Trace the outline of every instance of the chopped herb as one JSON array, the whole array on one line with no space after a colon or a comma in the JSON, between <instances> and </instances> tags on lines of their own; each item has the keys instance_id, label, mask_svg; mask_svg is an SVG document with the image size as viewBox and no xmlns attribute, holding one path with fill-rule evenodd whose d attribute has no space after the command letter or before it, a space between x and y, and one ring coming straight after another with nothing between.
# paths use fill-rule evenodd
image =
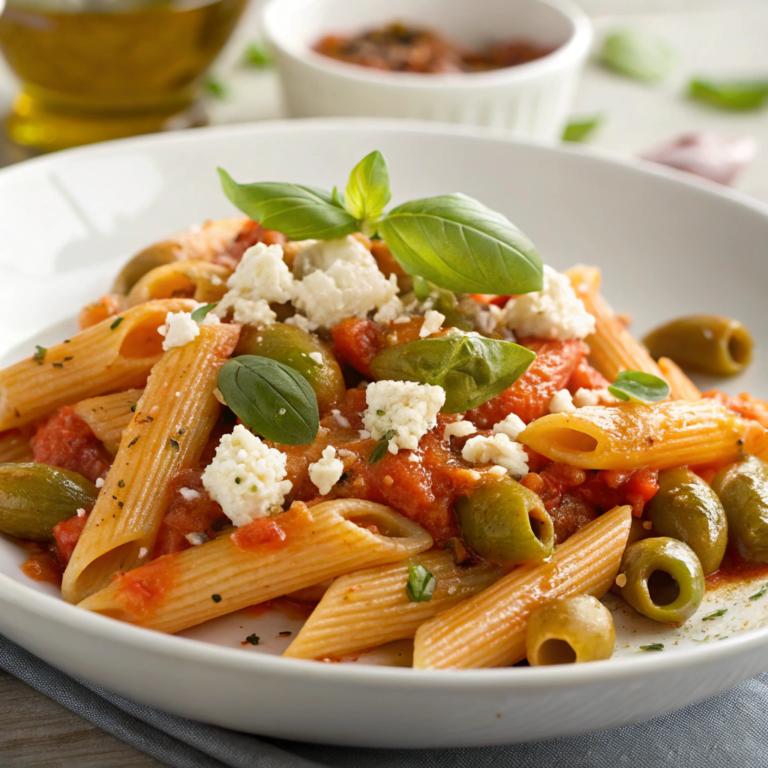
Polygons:
<instances>
[{"instance_id":1,"label":"chopped herb","mask_svg":"<svg viewBox=\"0 0 768 768\"><path fill-rule=\"evenodd\" d=\"M236 477L235 480L235 484L241 484L242 480L240 477Z\"/></svg>"},{"instance_id":2,"label":"chopped herb","mask_svg":"<svg viewBox=\"0 0 768 768\"><path fill-rule=\"evenodd\" d=\"M262 43L251 42L246 47L244 54L244 62L247 66L257 68L267 68L273 65L273 57L271 51Z\"/></svg>"},{"instance_id":3,"label":"chopped herb","mask_svg":"<svg viewBox=\"0 0 768 768\"><path fill-rule=\"evenodd\" d=\"M118 507L121 508L123 508L124 504L124 502L120 501L118 503Z\"/></svg>"},{"instance_id":4,"label":"chopped herb","mask_svg":"<svg viewBox=\"0 0 768 768\"><path fill-rule=\"evenodd\" d=\"M292 635L292 632L290 631L283 631L279 632L280 637L281 636L288 636Z\"/></svg>"},{"instance_id":5,"label":"chopped herb","mask_svg":"<svg viewBox=\"0 0 768 768\"><path fill-rule=\"evenodd\" d=\"M64 366L65 365L61 362L56 362L52 364L52 367L57 368L63 368Z\"/></svg>"},{"instance_id":6,"label":"chopped herb","mask_svg":"<svg viewBox=\"0 0 768 768\"><path fill-rule=\"evenodd\" d=\"M715 81L701 78L696 78L689 81L688 92L690 98L720 109L736 111L757 109L763 106L768 98L768 80Z\"/></svg>"},{"instance_id":7,"label":"chopped herb","mask_svg":"<svg viewBox=\"0 0 768 768\"><path fill-rule=\"evenodd\" d=\"M426 602L430 601L434 593L436 586L436 579L432 573L427 570L424 566L412 563L408 565L409 578L406 588L406 593L410 601L415 602Z\"/></svg>"},{"instance_id":8,"label":"chopped herb","mask_svg":"<svg viewBox=\"0 0 768 768\"><path fill-rule=\"evenodd\" d=\"M384 458L388 449L388 443L394 436L394 430L388 430L383 436L378 444L372 452L369 458L369 463L372 464L376 463Z\"/></svg>"},{"instance_id":9,"label":"chopped herb","mask_svg":"<svg viewBox=\"0 0 768 768\"><path fill-rule=\"evenodd\" d=\"M170 446L172 450L178 452L179 450L179 442L172 438L169 439Z\"/></svg>"},{"instance_id":10,"label":"chopped herb","mask_svg":"<svg viewBox=\"0 0 768 768\"><path fill-rule=\"evenodd\" d=\"M650 83L660 81L669 75L674 66L676 58L674 50L668 42L642 29L620 29L609 34L604 41L601 58L604 65L616 72L632 78Z\"/></svg>"},{"instance_id":11,"label":"chopped herb","mask_svg":"<svg viewBox=\"0 0 768 768\"><path fill-rule=\"evenodd\" d=\"M562 140L566 142L584 142L602 122L602 116L598 114L587 117L576 118L568 123L562 135Z\"/></svg>"},{"instance_id":12,"label":"chopped herb","mask_svg":"<svg viewBox=\"0 0 768 768\"><path fill-rule=\"evenodd\" d=\"M377 415L381 416L385 415L385 411L383 409L379 409L376 411Z\"/></svg>"},{"instance_id":13,"label":"chopped herb","mask_svg":"<svg viewBox=\"0 0 768 768\"><path fill-rule=\"evenodd\" d=\"M214 602L218 603L222 601L222 599L221 595L217 594L213 594L211 597Z\"/></svg>"},{"instance_id":14,"label":"chopped herb","mask_svg":"<svg viewBox=\"0 0 768 768\"><path fill-rule=\"evenodd\" d=\"M204 82L203 87L207 94L217 99L225 100L228 95L228 89L226 84L222 79L212 76L211 76Z\"/></svg>"},{"instance_id":15,"label":"chopped herb","mask_svg":"<svg viewBox=\"0 0 768 768\"><path fill-rule=\"evenodd\" d=\"M111 330L115 330L120 324L123 320L123 316L118 316L115 320L111 325L110 328Z\"/></svg>"},{"instance_id":16,"label":"chopped herb","mask_svg":"<svg viewBox=\"0 0 768 768\"><path fill-rule=\"evenodd\" d=\"M255 646L259 645L260 639L260 637L254 634L252 634L247 637L246 638L245 642Z\"/></svg>"},{"instance_id":17,"label":"chopped herb","mask_svg":"<svg viewBox=\"0 0 768 768\"><path fill-rule=\"evenodd\" d=\"M20 412L17 407L14 410L14 414L16 418L20 418L21 416Z\"/></svg>"},{"instance_id":18,"label":"chopped herb","mask_svg":"<svg viewBox=\"0 0 768 768\"><path fill-rule=\"evenodd\" d=\"M133 446L139 439L140 436L138 436L132 440L128 445L127 447L129 448Z\"/></svg>"},{"instance_id":19,"label":"chopped herb","mask_svg":"<svg viewBox=\"0 0 768 768\"><path fill-rule=\"evenodd\" d=\"M211 303L206 305L199 307L191 313L191 319L197 323L201 323L205 318L217 305L217 303Z\"/></svg>"},{"instance_id":20,"label":"chopped herb","mask_svg":"<svg viewBox=\"0 0 768 768\"><path fill-rule=\"evenodd\" d=\"M130 408L131 412L135 413L136 411L137 404L133 404Z\"/></svg>"},{"instance_id":21,"label":"chopped herb","mask_svg":"<svg viewBox=\"0 0 768 768\"><path fill-rule=\"evenodd\" d=\"M663 651L665 646L661 643L656 642L646 645L640 646L640 650L645 651Z\"/></svg>"},{"instance_id":22,"label":"chopped herb","mask_svg":"<svg viewBox=\"0 0 768 768\"><path fill-rule=\"evenodd\" d=\"M64 362L66 362L70 361L74 359L73 356L69 356L64 358Z\"/></svg>"},{"instance_id":23,"label":"chopped herb","mask_svg":"<svg viewBox=\"0 0 768 768\"><path fill-rule=\"evenodd\" d=\"M41 365L44 360L48 349L39 345L36 345L35 350L36 350L33 355L33 359Z\"/></svg>"},{"instance_id":24,"label":"chopped herb","mask_svg":"<svg viewBox=\"0 0 768 768\"><path fill-rule=\"evenodd\" d=\"M120 488L124 488L125 486L125 481L122 479L118 481L118 487Z\"/></svg>"},{"instance_id":25,"label":"chopped herb","mask_svg":"<svg viewBox=\"0 0 768 768\"><path fill-rule=\"evenodd\" d=\"M702 618L703 621L709 621L723 616L727 612L728 608L722 608L724 609L719 609L708 615Z\"/></svg>"},{"instance_id":26,"label":"chopped herb","mask_svg":"<svg viewBox=\"0 0 768 768\"><path fill-rule=\"evenodd\" d=\"M765 596L768 591L768 584L765 584L756 594L752 595L748 598L750 601L754 601L760 599Z\"/></svg>"},{"instance_id":27,"label":"chopped herb","mask_svg":"<svg viewBox=\"0 0 768 768\"><path fill-rule=\"evenodd\" d=\"M65 343L66 344L71 343L71 339L65 339L63 343Z\"/></svg>"}]
</instances>

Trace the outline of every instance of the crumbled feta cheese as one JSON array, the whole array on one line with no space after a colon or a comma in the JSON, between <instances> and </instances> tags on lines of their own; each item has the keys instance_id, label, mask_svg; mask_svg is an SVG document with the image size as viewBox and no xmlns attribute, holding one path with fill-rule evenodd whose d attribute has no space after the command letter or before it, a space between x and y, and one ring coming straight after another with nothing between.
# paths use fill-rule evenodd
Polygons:
<instances>
[{"instance_id":1,"label":"crumbled feta cheese","mask_svg":"<svg viewBox=\"0 0 768 768\"><path fill-rule=\"evenodd\" d=\"M310 332L314 331L319 327L318 323L313 322L302 315L297 314L284 320L286 324L292 325L306 332Z\"/></svg>"},{"instance_id":2,"label":"crumbled feta cheese","mask_svg":"<svg viewBox=\"0 0 768 768\"><path fill-rule=\"evenodd\" d=\"M392 453L397 453L400 448L413 450L417 449L420 438L437 423L436 417L445 402L446 394L442 387L416 383L385 380L370 384L366 390L366 399L367 407L363 414L363 423L374 439L379 440L390 431L394 433L389 441L388 450Z\"/></svg>"},{"instance_id":3,"label":"crumbled feta cheese","mask_svg":"<svg viewBox=\"0 0 768 768\"><path fill-rule=\"evenodd\" d=\"M105 482L104 478L97 478L96 482L95 483L95 487L100 489L104 486Z\"/></svg>"},{"instance_id":4,"label":"crumbled feta cheese","mask_svg":"<svg viewBox=\"0 0 768 768\"><path fill-rule=\"evenodd\" d=\"M501 322L503 317L503 312L501 308L493 303L488 305L479 306L474 318L476 327L482 334L489 335L494 333Z\"/></svg>"},{"instance_id":5,"label":"crumbled feta cheese","mask_svg":"<svg viewBox=\"0 0 768 768\"><path fill-rule=\"evenodd\" d=\"M328 446L323 450L322 457L319 461L309 465L309 475L310 479L318 488L321 495L327 495L342 476L344 471L344 467L343 462L336 458L336 449L332 446Z\"/></svg>"},{"instance_id":6,"label":"crumbled feta cheese","mask_svg":"<svg viewBox=\"0 0 768 768\"><path fill-rule=\"evenodd\" d=\"M469 439L462 450L462 457L467 461L474 464L494 464L504 468L513 478L520 479L528 473L528 457L522 445L511 440L506 434L498 433L491 436L477 436Z\"/></svg>"},{"instance_id":7,"label":"crumbled feta cheese","mask_svg":"<svg viewBox=\"0 0 768 768\"><path fill-rule=\"evenodd\" d=\"M412 319L411 316L407 315L402 315L397 317L391 322L394 324L403 324L407 323Z\"/></svg>"},{"instance_id":8,"label":"crumbled feta cheese","mask_svg":"<svg viewBox=\"0 0 768 768\"><path fill-rule=\"evenodd\" d=\"M652 529L653 525L652 521L648 520L642 523L643 528L650 531Z\"/></svg>"},{"instance_id":9,"label":"crumbled feta cheese","mask_svg":"<svg viewBox=\"0 0 768 768\"><path fill-rule=\"evenodd\" d=\"M158 328L158 333L164 337L162 346L163 350L167 351L172 348L183 346L192 341L199 335L200 331L198 324L191 317L191 313L185 312L169 312L166 317L165 325Z\"/></svg>"},{"instance_id":10,"label":"crumbled feta cheese","mask_svg":"<svg viewBox=\"0 0 768 768\"><path fill-rule=\"evenodd\" d=\"M492 431L496 433L506 434L511 440L515 440L526 427L525 423L514 413L510 413L507 417L494 425Z\"/></svg>"},{"instance_id":11,"label":"crumbled feta cheese","mask_svg":"<svg viewBox=\"0 0 768 768\"><path fill-rule=\"evenodd\" d=\"M411 452L408 457L408 460L412 463L421 463L421 457L418 453L414 452Z\"/></svg>"},{"instance_id":12,"label":"crumbled feta cheese","mask_svg":"<svg viewBox=\"0 0 768 768\"><path fill-rule=\"evenodd\" d=\"M423 338L435 333L440 330L445 319L445 315L435 310L428 310L425 314L421 329L420 328L419 336Z\"/></svg>"},{"instance_id":13,"label":"crumbled feta cheese","mask_svg":"<svg viewBox=\"0 0 768 768\"><path fill-rule=\"evenodd\" d=\"M384 304L374 316L373 318L376 322L384 324L395 322L396 318L405 310L402 302L398 296L395 296ZM394 277L394 275L390 277L390 283L392 282L391 277Z\"/></svg>"},{"instance_id":14,"label":"crumbled feta cheese","mask_svg":"<svg viewBox=\"0 0 768 768\"><path fill-rule=\"evenodd\" d=\"M489 473L497 477L505 476L507 474L507 470L503 466L495 465L489 469Z\"/></svg>"},{"instance_id":15,"label":"crumbled feta cheese","mask_svg":"<svg viewBox=\"0 0 768 768\"><path fill-rule=\"evenodd\" d=\"M141 547L138 554L139 559L142 559L146 558L149 553L149 549L145 547Z\"/></svg>"},{"instance_id":16,"label":"crumbled feta cheese","mask_svg":"<svg viewBox=\"0 0 768 768\"><path fill-rule=\"evenodd\" d=\"M616 585L620 588L626 586L628 580L626 575L623 573L621 573L616 576L615 581Z\"/></svg>"},{"instance_id":17,"label":"crumbled feta cheese","mask_svg":"<svg viewBox=\"0 0 768 768\"><path fill-rule=\"evenodd\" d=\"M372 310L383 310L385 305L389 305L386 314L393 318L402 312L402 305L389 304L398 296L397 276L384 277L371 253L354 237L349 236L339 240L317 242L303 249L297 254L294 264L294 271L298 278L294 284L292 293L293 305L317 326L331 327L350 317L365 318Z\"/></svg>"},{"instance_id":18,"label":"crumbled feta cheese","mask_svg":"<svg viewBox=\"0 0 768 768\"><path fill-rule=\"evenodd\" d=\"M576 391L573 397L573 403L576 408L580 408L589 406L602 405L618 402L618 400L609 392L607 388L591 389L581 388Z\"/></svg>"},{"instance_id":19,"label":"crumbled feta cheese","mask_svg":"<svg viewBox=\"0 0 768 768\"><path fill-rule=\"evenodd\" d=\"M331 413L334 419L338 425L345 428L349 428L351 425L348 419L342 415L338 409L332 409Z\"/></svg>"},{"instance_id":20,"label":"crumbled feta cheese","mask_svg":"<svg viewBox=\"0 0 768 768\"><path fill-rule=\"evenodd\" d=\"M368 430L362 429L357 431L360 437L360 439L369 439L371 438L371 434Z\"/></svg>"},{"instance_id":21,"label":"crumbled feta cheese","mask_svg":"<svg viewBox=\"0 0 768 768\"><path fill-rule=\"evenodd\" d=\"M542 291L525 294L509 300L504 309L503 316L504 324L515 331L518 336L527 336L563 340L574 338L582 339L594 332L595 326L594 317L587 312L582 301L576 295L568 278L545 264Z\"/></svg>"},{"instance_id":22,"label":"crumbled feta cheese","mask_svg":"<svg viewBox=\"0 0 768 768\"><path fill-rule=\"evenodd\" d=\"M211 310L206 315L199 325L204 326L212 326L219 325L221 322L218 316Z\"/></svg>"},{"instance_id":23,"label":"crumbled feta cheese","mask_svg":"<svg viewBox=\"0 0 768 768\"><path fill-rule=\"evenodd\" d=\"M213 274L210 279L212 285L217 286L224 284L224 282L218 275L214 274Z\"/></svg>"},{"instance_id":24,"label":"crumbled feta cheese","mask_svg":"<svg viewBox=\"0 0 768 768\"><path fill-rule=\"evenodd\" d=\"M210 541L209 537L203 532L192 532L185 535L185 539L194 546L198 546Z\"/></svg>"},{"instance_id":25,"label":"crumbled feta cheese","mask_svg":"<svg viewBox=\"0 0 768 768\"><path fill-rule=\"evenodd\" d=\"M575 410L575 406L570 392L566 389L562 389L555 394L549 404L549 412L553 414Z\"/></svg>"},{"instance_id":26,"label":"crumbled feta cheese","mask_svg":"<svg viewBox=\"0 0 768 768\"><path fill-rule=\"evenodd\" d=\"M246 251L236 269L227 282L228 291L213 311L222 319L232 310L235 322L257 326L268 325L275 322L277 316L270 308L269 303L285 303L291 299L294 278L283 259L283 248L278 245L267 246L260 242Z\"/></svg>"},{"instance_id":27,"label":"crumbled feta cheese","mask_svg":"<svg viewBox=\"0 0 768 768\"><path fill-rule=\"evenodd\" d=\"M473 434L477 431L475 425L468 421L457 421L446 425L443 436L443 440L449 441L452 436L463 437Z\"/></svg>"},{"instance_id":28,"label":"crumbled feta cheese","mask_svg":"<svg viewBox=\"0 0 768 768\"><path fill-rule=\"evenodd\" d=\"M322 354L319 352L309 352L309 358L318 365L323 365L324 360Z\"/></svg>"},{"instance_id":29,"label":"crumbled feta cheese","mask_svg":"<svg viewBox=\"0 0 768 768\"><path fill-rule=\"evenodd\" d=\"M201 494L196 490L184 487L178 490L180 494L184 500L189 501L196 500L201 498Z\"/></svg>"},{"instance_id":30,"label":"crumbled feta cheese","mask_svg":"<svg viewBox=\"0 0 768 768\"><path fill-rule=\"evenodd\" d=\"M292 482L284 479L286 475L286 455L276 449L267 447L260 439L241 425L236 425L232 433L221 438L212 462L205 470L202 476L203 485L214 500L218 502L227 516L238 527L280 511L286 495L291 489Z\"/></svg>"},{"instance_id":31,"label":"crumbled feta cheese","mask_svg":"<svg viewBox=\"0 0 768 768\"><path fill-rule=\"evenodd\" d=\"M76 512L77 516L80 518L82 518L86 516L86 510L83 508L78 508Z\"/></svg>"},{"instance_id":32,"label":"crumbled feta cheese","mask_svg":"<svg viewBox=\"0 0 768 768\"><path fill-rule=\"evenodd\" d=\"M356 455L354 452L347 449L339 449L338 452L338 456L342 458L355 457L356 459Z\"/></svg>"}]
</instances>

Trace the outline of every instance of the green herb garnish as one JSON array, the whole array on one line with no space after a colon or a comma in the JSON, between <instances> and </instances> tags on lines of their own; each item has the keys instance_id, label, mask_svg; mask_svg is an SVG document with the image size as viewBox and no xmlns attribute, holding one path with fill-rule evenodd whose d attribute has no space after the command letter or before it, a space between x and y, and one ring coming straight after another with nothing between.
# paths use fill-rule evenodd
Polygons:
<instances>
[{"instance_id":1,"label":"green herb garnish","mask_svg":"<svg viewBox=\"0 0 768 768\"><path fill-rule=\"evenodd\" d=\"M249 67L258 68L267 68L272 66L274 60L271 52L267 46L261 43L251 42L246 47L243 58L244 63Z\"/></svg>"},{"instance_id":2,"label":"green herb garnish","mask_svg":"<svg viewBox=\"0 0 768 768\"><path fill-rule=\"evenodd\" d=\"M218 603L222 601L222 598L220 594L213 594L211 597L214 602Z\"/></svg>"},{"instance_id":3,"label":"green herb garnish","mask_svg":"<svg viewBox=\"0 0 768 768\"><path fill-rule=\"evenodd\" d=\"M748 599L751 601L755 601L765 596L768 591L768 584L766 584L755 594L751 595Z\"/></svg>"},{"instance_id":4,"label":"green herb garnish","mask_svg":"<svg viewBox=\"0 0 768 768\"><path fill-rule=\"evenodd\" d=\"M434 593L437 583L434 575L423 566L419 564L410 563L408 567L409 577L406 587L406 594L411 602L426 602L430 601Z\"/></svg>"},{"instance_id":5,"label":"green herb garnish","mask_svg":"<svg viewBox=\"0 0 768 768\"><path fill-rule=\"evenodd\" d=\"M61 362L54 362L53 364L52 362L52 367L57 368L63 368L64 366L65 365Z\"/></svg>"},{"instance_id":6,"label":"green herb garnish","mask_svg":"<svg viewBox=\"0 0 768 768\"><path fill-rule=\"evenodd\" d=\"M602 122L602 115L594 115L589 117L577 118L569 122L563 132L562 140L566 142L584 142Z\"/></svg>"},{"instance_id":7,"label":"green herb garnish","mask_svg":"<svg viewBox=\"0 0 768 768\"><path fill-rule=\"evenodd\" d=\"M717 81L701 78L693 78L688 85L688 94L690 98L720 109L737 111L758 109L763 106L768 96L768 80L741 80Z\"/></svg>"},{"instance_id":8,"label":"green herb garnish","mask_svg":"<svg viewBox=\"0 0 768 768\"><path fill-rule=\"evenodd\" d=\"M387 349L375 357L371 364L371 370L377 379L409 381L442 386L446 392L446 401L442 411L446 413L458 413L477 407L510 387L527 369L536 356L533 352L512 342L485 338L475 334L466 334L457 332L433 339L423 339Z\"/></svg>"},{"instance_id":9,"label":"green herb garnish","mask_svg":"<svg viewBox=\"0 0 768 768\"><path fill-rule=\"evenodd\" d=\"M675 63L675 51L669 43L653 34L639 29L622 29L614 32L607 36L603 44L601 59L604 65L616 72L635 79L650 83L660 81L669 75Z\"/></svg>"},{"instance_id":10,"label":"green herb garnish","mask_svg":"<svg viewBox=\"0 0 768 768\"><path fill-rule=\"evenodd\" d=\"M130 408L131 412L135 413L136 412L137 404L133 404Z\"/></svg>"},{"instance_id":11,"label":"green herb garnish","mask_svg":"<svg viewBox=\"0 0 768 768\"><path fill-rule=\"evenodd\" d=\"M388 450L388 443L393 438L395 433L394 430L388 430L382 437L370 455L369 459L369 463L372 464L376 463L384 458Z\"/></svg>"},{"instance_id":12,"label":"green herb garnish","mask_svg":"<svg viewBox=\"0 0 768 768\"><path fill-rule=\"evenodd\" d=\"M42 364L45 358L48 349L39 345L36 345L34 354L32 359L39 363L37 364Z\"/></svg>"},{"instance_id":13,"label":"green herb garnish","mask_svg":"<svg viewBox=\"0 0 768 768\"><path fill-rule=\"evenodd\" d=\"M120 325L123 320L123 316L118 316L113 322L110 327L110 330L114 330Z\"/></svg>"},{"instance_id":14,"label":"green herb garnish","mask_svg":"<svg viewBox=\"0 0 768 768\"><path fill-rule=\"evenodd\" d=\"M722 608L724 609L719 609L708 615L702 618L702 621L710 621L715 619L721 617L727 613L728 608Z\"/></svg>"},{"instance_id":15,"label":"green herb garnish","mask_svg":"<svg viewBox=\"0 0 768 768\"><path fill-rule=\"evenodd\" d=\"M428 281L416 274L413 278L413 289L415 297L421 302L426 301L429 297L432 289Z\"/></svg>"},{"instance_id":16,"label":"green herb garnish","mask_svg":"<svg viewBox=\"0 0 768 768\"><path fill-rule=\"evenodd\" d=\"M118 482L118 487L122 489L123 488L125 487L125 481L122 479L121 478Z\"/></svg>"},{"instance_id":17,"label":"green herb garnish","mask_svg":"<svg viewBox=\"0 0 768 768\"><path fill-rule=\"evenodd\" d=\"M319 411L315 393L305 378L295 370L272 359L251 355L244 355L229 360L220 370L218 376L218 386L229 408L253 431L274 442L293 445L303 445L312 443L317 435L319 427Z\"/></svg>"},{"instance_id":18,"label":"green herb garnish","mask_svg":"<svg viewBox=\"0 0 768 768\"><path fill-rule=\"evenodd\" d=\"M638 371L622 371L617 374L615 382L608 387L609 392L619 399L625 401L633 401L647 404L659 402L667 398L670 393L669 385L662 379L653 375Z\"/></svg>"},{"instance_id":19,"label":"green herb garnish","mask_svg":"<svg viewBox=\"0 0 768 768\"><path fill-rule=\"evenodd\" d=\"M292 239L335 239L360 231L371 235L380 234L387 242L393 256L408 274L420 276L442 288L461 292L518 294L541 290L543 283L543 264L532 242L504 216L463 195L444 195L405 203L384 214L383 209L390 197L388 169L382 153L375 151L362 160L353 170L344 196L304 185L272 182L238 184L223 169L219 169L223 190L232 203L266 228L280 231Z\"/></svg>"},{"instance_id":20,"label":"green herb garnish","mask_svg":"<svg viewBox=\"0 0 768 768\"><path fill-rule=\"evenodd\" d=\"M169 441L171 449L175 452L179 452L179 442L176 440L170 437Z\"/></svg>"},{"instance_id":21,"label":"green herb garnish","mask_svg":"<svg viewBox=\"0 0 768 768\"><path fill-rule=\"evenodd\" d=\"M640 646L640 650L645 651L664 651L664 644L657 642L655 642L647 645Z\"/></svg>"},{"instance_id":22,"label":"green herb garnish","mask_svg":"<svg viewBox=\"0 0 768 768\"><path fill-rule=\"evenodd\" d=\"M214 302L197 308L191 314L191 319L197 323L201 323L212 310L216 307L218 302Z\"/></svg>"},{"instance_id":23,"label":"green herb garnish","mask_svg":"<svg viewBox=\"0 0 768 768\"><path fill-rule=\"evenodd\" d=\"M225 100L228 95L228 88L225 82L220 78L214 76L210 76L203 82L203 88L208 95L219 100Z\"/></svg>"},{"instance_id":24,"label":"green herb garnish","mask_svg":"<svg viewBox=\"0 0 768 768\"><path fill-rule=\"evenodd\" d=\"M259 645L260 639L260 637L255 634L252 634L247 637L246 638L245 642L255 646Z\"/></svg>"}]
</instances>

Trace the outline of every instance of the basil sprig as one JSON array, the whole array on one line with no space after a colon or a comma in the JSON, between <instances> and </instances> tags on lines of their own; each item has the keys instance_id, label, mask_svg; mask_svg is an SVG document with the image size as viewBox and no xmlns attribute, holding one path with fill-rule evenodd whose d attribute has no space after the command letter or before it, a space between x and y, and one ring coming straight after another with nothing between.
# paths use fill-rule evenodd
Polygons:
<instances>
[{"instance_id":1,"label":"basil sprig","mask_svg":"<svg viewBox=\"0 0 768 768\"><path fill-rule=\"evenodd\" d=\"M721 109L734 111L758 109L768 100L768 80L741 80L717 81L701 78L694 78L689 82L688 91L690 98L700 101Z\"/></svg>"},{"instance_id":2,"label":"basil sprig","mask_svg":"<svg viewBox=\"0 0 768 768\"><path fill-rule=\"evenodd\" d=\"M675 52L671 45L665 40L649 32L638 29L620 29L606 36L602 50L602 60L605 65L614 71L632 78L650 83L662 80L670 73L675 63Z\"/></svg>"},{"instance_id":3,"label":"basil sprig","mask_svg":"<svg viewBox=\"0 0 768 768\"><path fill-rule=\"evenodd\" d=\"M211 303L201 306L194 310L191 314L191 319L198 323L202 323L208 314L216 307L218 302L214 302L216 303Z\"/></svg>"},{"instance_id":4,"label":"basil sprig","mask_svg":"<svg viewBox=\"0 0 768 768\"><path fill-rule=\"evenodd\" d=\"M634 401L648 404L663 401L670 395L670 387L664 380L654 375L636 371L622 371L617 374L615 382L608 387L609 392L622 401Z\"/></svg>"},{"instance_id":5,"label":"basil sprig","mask_svg":"<svg viewBox=\"0 0 768 768\"><path fill-rule=\"evenodd\" d=\"M575 118L569 122L563 132L562 140L566 142L584 142L602 122L602 115L598 114L586 117Z\"/></svg>"},{"instance_id":6,"label":"basil sprig","mask_svg":"<svg viewBox=\"0 0 768 768\"><path fill-rule=\"evenodd\" d=\"M439 338L419 340L386 349L374 358L371 364L371 370L376 379L408 381L441 386L446 392L446 400L442 410L446 413L459 413L479 406L510 387L527 369L536 356L532 351L511 342L486 338L473 334L451 333Z\"/></svg>"},{"instance_id":7,"label":"basil sprig","mask_svg":"<svg viewBox=\"0 0 768 768\"><path fill-rule=\"evenodd\" d=\"M409 579L406 585L406 592L407 596L411 602L426 602L430 601L434 593L437 583L436 579L432 573L428 571L425 567L419 564L410 563L408 567Z\"/></svg>"},{"instance_id":8,"label":"basil sprig","mask_svg":"<svg viewBox=\"0 0 768 768\"><path fill-rule=\"evenodd\" d=\"M239 209L267 228L278 230L293 239L335 239L360 231L372 236L379 234L385 239L394 257L407 273L420 276L440 287L454 291L476 293L519 294L541 290L543 285L543 265L534 244L505 217L471 198L459 194L438 196L405 203L385 214L384 209L390 199L389 172L383 155L375 150L361 161L352 172L344 194L296 184L269 182L238 184L223 169L219 169L224 193Z\"/></svg>"},{"instance_id":9,"label":"basil sprig","mask_svg":"<svg viewBox=\"0 0 768 768\"><path fill-rule=\"evenodd\" d=\"M319 427L319 414L316 396L308 382L300 373L277 361L260 356L244 355L232 359L225 363L219 371L217 383L226 403L247 427L267 439L277 443L296 445L310 444L315 440Z\"/></svg>"}]
</instances>

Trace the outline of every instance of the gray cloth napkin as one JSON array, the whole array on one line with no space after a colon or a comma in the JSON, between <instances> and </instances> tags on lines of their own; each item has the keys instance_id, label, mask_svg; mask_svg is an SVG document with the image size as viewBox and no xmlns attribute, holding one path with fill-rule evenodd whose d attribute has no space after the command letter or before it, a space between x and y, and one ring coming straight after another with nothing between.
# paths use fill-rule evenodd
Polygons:
<instances>
[{"instance_id":1,"label":"gray cloth napkin","mask_svg":"<svg viewBox=\"0 0 768 768\"><path fill-rule=\"evenodd\" d=\"M42 661L0 635L0 667L42 693L121 740L175 768L386 768L479 768L489 766L516 768L617 768L637 766L644 768L713 768L768 767L768 672L727 692L672 714L623 728L576 737L494 748L425 750L359 749L304 744L259 738L177 717L136 703L73 678Z\"/></svg>"}]
</instances>

